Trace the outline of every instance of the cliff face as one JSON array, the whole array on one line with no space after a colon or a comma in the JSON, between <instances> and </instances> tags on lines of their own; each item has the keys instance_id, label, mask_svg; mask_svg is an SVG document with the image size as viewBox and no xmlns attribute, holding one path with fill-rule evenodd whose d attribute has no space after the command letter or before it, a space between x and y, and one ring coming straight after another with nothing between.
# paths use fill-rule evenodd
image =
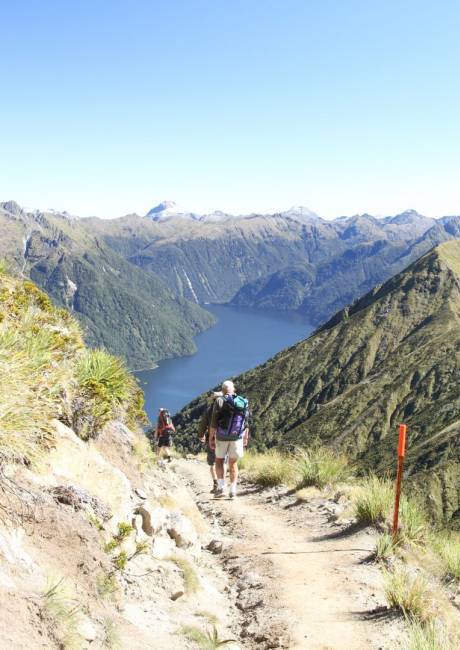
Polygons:
<instances>
[{"instance_id":1,"label":"cliff face","mask_svg":"<svg viewBox=\"0 0 460 650\"><path fill-rule=\"evenodd\" d=\"M17 649L150 648L191 648L190 630L213 630L212 625L225 634L235 610L225 594L226 581L201 550L210 540L210 531L185 487L172 469L157 462L138 424L143 420L142 395L121 361L103 352L85 350L78 324L67 312L54 308L46 295L29 282L17 282L0 271L0 521L0 647Z\"/></svg>"},{"instance_id":2,"label":"cliff face","mask_svg":"<svg viewBox=\"0 0 460 650\"><path fill-rule=\"evenodd\" d=\"M453 241L441 245L427 254L403 272L337 314L309 338L275 356L264 364L236 378L238 390L249 397L253 411L253 435L258 447L309 445L316 441L342 448L353 459L356 470L363 473L369 470L383 472L394 465L396 428L400 421L409 426L409 444L407 471L412 483L424 498L433 517L460 525L460 448L459 444L460 398L457 379L460 367L460 242ZM183 430L192 430L203 401L199 399L190 404L176 419Z\"/></svg>"}]
</instances>

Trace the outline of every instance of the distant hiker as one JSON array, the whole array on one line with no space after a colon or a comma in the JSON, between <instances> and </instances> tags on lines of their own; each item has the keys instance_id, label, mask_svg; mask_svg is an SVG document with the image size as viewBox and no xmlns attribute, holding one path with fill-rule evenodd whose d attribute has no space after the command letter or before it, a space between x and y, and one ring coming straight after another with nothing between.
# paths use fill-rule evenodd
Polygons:
<instances>
[{"instance_id":1,"label":"distant hiker","mask_svg":"<svg viewBox=\"0 0 460 650\"><path fill-rule=\"evenodd\" d=\"M156 448L157 457L159 458L164 454L168 460L171 460L170 450L173 444L173 435L175 432L175 428L173 424L171 416L168 410L160 407L155 434L155 438L157 442L157 450Z\"/></svg>"},{"instance_id":2,"label":"distant hiker","mask_svg":"<svg viewBox=\"0 0 460 650\"><path fill-rule=\"evenodd\" d=\"M215 464L216 460L215 449L211 449L209 442L209 433L214 405L215 399L224 396L222 391L212 393L211 397L200 419L198 427L198 438L202 444L206 444L207 456L207 463L210 468L210 471L213 482L213 487L210 493L215 493L218 487L218 483Z\"/></svg>"},{"instance_id":3,"label":"distant hiker","mask_svg":"<svg viewBox=\"0 0 460 650\"><path fill-rule=\"evenodd\" d=\"M244 455L244 449L248 442L248 432L249 415L248 400L236 394L233 382L226 380L222 385L223 396L216 398L212 414L209 441L210 449L215 449L216 457L216 470L218 481L218 486L214 496L219 497L223 495L225 485L224 472L224 459L228 454L230 478L231 482L229 496L233 499L236 495L236 489L238 474L238 459Z\"/></svg>"}]
</instances>

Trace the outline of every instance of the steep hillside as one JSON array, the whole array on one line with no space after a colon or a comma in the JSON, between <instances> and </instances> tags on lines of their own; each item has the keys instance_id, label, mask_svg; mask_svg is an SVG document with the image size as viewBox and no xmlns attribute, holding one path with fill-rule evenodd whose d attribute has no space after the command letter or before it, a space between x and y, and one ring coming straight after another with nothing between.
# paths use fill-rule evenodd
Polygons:
<instances>
[{"instance_id":1,"label":"steep hillside","mask_svg":"<svg viewBox=\"0 0 460 650\"><path fill-rule=\"evenodd\" d=\"M370 468L383 472L393 465L397 423L406 422L409 428L409 446L407 470L413 484L426 499L432 515L460 525L460 391L458 387L460 364L460 242L452 241L435 248L404 271L336 315L308 339L280 353L264 364L236 378L237 388L251 399L253 412L252 432L259 447L311 444L318 440L344 449L355 461L357 470L363 472ZM198 399L190 404L176 419L189 438L193 436L193 422L199 413L202 401Z\"/></svg>"},{"instance_id":2,"label":"steep hillside","mask_svg":"<svg viewBox=\"0 0 460 650\"><path fill-rule=\"evenodd\" d=\"M134 368L152 367L160 359L190 353L195 350L193 335L214 323L213 316L183 298L177 298L159 277L130 263L94 235L91 230L83 226L84 221L53 213L26 212L13 202L0 204L0 257L7 258L14 272L28 276L49 294L57 304L70 309L85 327L85 339L92 346L103 346L110 351L123 355Z\"/></svg>"},{"instance_id":3,"label":"steep hillside","mask_svg":"<svg viewBox=\"0 0 460 650\"><path fill-rule=\"evenodd\" d=\"M141 391L121 360L101 351L85 349L78 324L67 311L53 307L48 297L29 281L16 281L0 270L0 600L0 647L18 650L85 650L91 649L146 650L164 647L191 650L198 646L190 639L216 631L220 638L233 636L239 616L228 582L211 555L201 550L213 539L188 490L174 472L157 461L139 427L144 417Z\"/></svg>"}]
</instances>

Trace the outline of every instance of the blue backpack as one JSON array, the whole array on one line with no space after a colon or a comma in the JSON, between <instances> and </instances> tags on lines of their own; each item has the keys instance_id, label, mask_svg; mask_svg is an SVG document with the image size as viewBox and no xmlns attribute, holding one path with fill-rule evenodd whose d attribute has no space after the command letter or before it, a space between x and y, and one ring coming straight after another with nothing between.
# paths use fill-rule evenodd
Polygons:
<instances>
[{"instance_id":1,"label":"blue backpack","mask_svg":"<svg viewBox=\"0 0 460 650\"><path fill-rule=\"evenodd\" d=\"M236 395L227 395L223 397L224 403L218 419L218 423L216 436L218 441L235 441L241 439L243 435L249 415L248 400L242 396Z\"/></svg>"}]
</instances>

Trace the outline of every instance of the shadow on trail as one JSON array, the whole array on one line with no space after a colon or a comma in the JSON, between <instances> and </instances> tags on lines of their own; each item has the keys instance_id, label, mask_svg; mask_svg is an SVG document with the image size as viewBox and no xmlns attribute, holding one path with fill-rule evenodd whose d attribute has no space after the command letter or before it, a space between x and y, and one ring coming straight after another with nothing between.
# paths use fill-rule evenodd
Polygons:
<instances>
[{"instance_id":1,"label":"shadow on trail","mask_svg":"<svg viewBox=\"0 0 460 650\"><path fill-rule=\"evenodd\" d=\"M368 525L359 522L355 522L338 531L331 532L317 537L313 537L311 541L317 542L330 540L335 539L340 539L348 537L360 532L365 529Z\"/></svg>"},{"instance_id":2,"label":"shadow on trail","mask_svg":"<svg viewBox=\"0 0 460 650\"><path fill-rule=\"evenodd\" d=\"M386 606L380 606L371 610L358 612L352 612L352 614L355 618L359 620L370 621L389 621L397 619L401 617L401 614L398 610L392 609Z\"/></svg>"},{"instance_id":3,"label":"shadow on trail","mask_svg":"<svg viewBox=\"0 0 460 650\"><path fill-rule=\"evenodd\" d=\"M356 548L347 548L345 549L326 549L322 550L300 551L266 551L261 553L260 555L287 555L310 554L319 554L326 553L343 552L347 553L352 552L368 552L370 549Z\"/></svg>"}]
</instances>

